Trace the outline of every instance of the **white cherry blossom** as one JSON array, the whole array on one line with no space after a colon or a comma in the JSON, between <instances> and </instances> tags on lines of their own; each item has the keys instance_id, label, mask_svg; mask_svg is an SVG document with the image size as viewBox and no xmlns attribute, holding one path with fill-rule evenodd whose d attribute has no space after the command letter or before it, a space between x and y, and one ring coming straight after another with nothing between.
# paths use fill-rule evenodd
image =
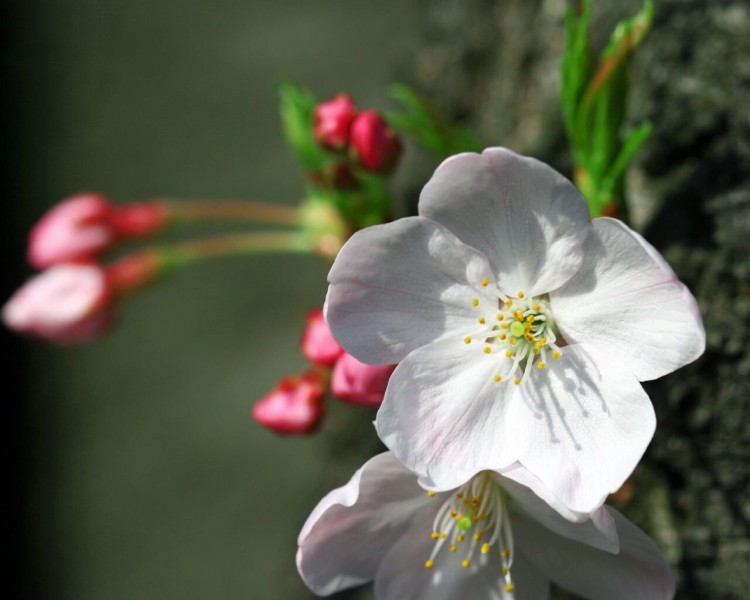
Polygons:
<instances>
[{"instance_id":1,"label":"white cherry blossom","mask_svg":"<svg viewBox=\"0 0 750 600\"><path fill-rule=\"evenodd\" d=\"M398 363L375 423L384 444L432 490L450 489L482 469L501 469L518 461L542 480L562 502L574 510L590 511L621 486L642 455L656 428L653 408L639 382L660 377L696 359L704 351L705 335L696 301L655 249L620 221L603 217L590 222L585 201L569 181L542 162L495 147L480 154L462 154L444 161L420 194L419 215L359 231L344 245L330 273L325 315L335 337L348 352L370 365Z\"/></svg>"},{"instance_id":2,"label":"white cherry blossom","mask_svg":"<svg viewBox=\"0 0 750 600\"><path fill-rule=\"evenodd\" d=\"M482 471L452 491L427 492L417 484L417 479L388 452L370 459L346 485L327 494L313 511L300 533L297 566L304 581L314 593L324 596L374 580L375 600L433 600L463 598L474 600L548 600L552 582L588 600L669 600L674 594L674 578L655 544L640 530L614 510L604 506L589 515L570 511L560 504L548 505L550 494L534 476L518 464L509 469L524 485L493 471Z\"/></svg>"}]
</instances>

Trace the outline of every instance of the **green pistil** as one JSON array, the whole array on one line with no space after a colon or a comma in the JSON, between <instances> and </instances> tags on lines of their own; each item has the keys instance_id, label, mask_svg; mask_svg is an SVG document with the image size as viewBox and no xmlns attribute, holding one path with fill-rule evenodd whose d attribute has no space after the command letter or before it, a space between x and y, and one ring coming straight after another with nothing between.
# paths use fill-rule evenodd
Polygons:
<instances>
[{"instance_id":1,"label":"green pistil","mask_svg":"<svg viewBox=\"0 0 750 600\"><path fill-rule=\"evenodd\" d=\"M522 337L525 332L525 324L520 321L513 321L510 326L510 331L513 336L518 337Z\"/></svg>"},{"instance_id":2,"label":"green pistil","mask_svg":"<svg viewBox=\"0 0 750 600\"><path fill-rule=\"evenodd\" d=\"M474 514L473 510L469 510L466 515L457 520L457 524L458 528L464 531L467 531L471 529L473 525L473 518Z\"/></svg>"}]
</instances>

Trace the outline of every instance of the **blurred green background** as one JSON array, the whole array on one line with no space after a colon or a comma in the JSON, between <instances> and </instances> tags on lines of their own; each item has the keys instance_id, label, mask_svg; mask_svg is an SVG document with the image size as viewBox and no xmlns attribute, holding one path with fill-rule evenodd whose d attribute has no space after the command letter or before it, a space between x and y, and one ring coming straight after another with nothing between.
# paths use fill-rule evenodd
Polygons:
<instances>
[{"instance_id":1,"label":"blurred green background","mask_svg":"<svg viewBox=\"0 0 750 600\"><path fill-rule=\"evenodd\" d=\"M172 598L310 598L293 567L296 536L309 511L328 489L329 437L337 421L331 418L317 437L282 439L260 428L250 419L250 407L284 375L304 368L296 347L305 311L323 302L327 265L313 257L261 257L228 260L201 265L128 301L117 332L97 344L61 349L2 333L9 383L16 391L6 394L5 413L15 546L12 551L21 597L93 599ZM282 138L277 105L277 84L286 79L309 87L322 99L346 89L362 107L387 107L386 84L392 81L393 67L407 55L420 20L417 1L326 0L314 2L48 0L36 3L9 2L4 9L4 138L11 155L5 165L3 297L7 297L30 273L24 258L26 232L45 209L71 193L95 189L122 203L161 195L186 198L248 198L293 204L302 196L302 177ZM338 404L329 408L346 414L338 423L372 418L371 414Z\"/></svg>"}]
</instances>

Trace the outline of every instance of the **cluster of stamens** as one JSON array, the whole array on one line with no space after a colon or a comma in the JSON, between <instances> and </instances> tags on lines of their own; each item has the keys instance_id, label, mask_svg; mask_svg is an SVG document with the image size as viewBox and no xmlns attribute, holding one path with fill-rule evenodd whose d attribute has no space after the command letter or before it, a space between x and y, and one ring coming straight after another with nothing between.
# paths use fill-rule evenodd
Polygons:
<instances>
[{"instance_id":1,"label":"cluster of stamens","mask_svg":"<svg viewBox=\"0 0 750 600\"><path fill-rule=\"evenodd\" d=\"M482 351L486 354L498 354L504 359L494 377L494 382L511 381L518 385L534 366L539 369L545 369L549 357L559 359L562 355L555 332L555 327L546 297L528 298L523 291L519 291L515 297L508 297L491 285L488 279L482 279L481 286L496 294L498 298L496 306L483 306L478 298L473 298L470 303L480 314L477 320L481 330L476 334L464 337L464 343L470 344L476 341L482 343Z\"/></svg>"},{"instance_id":2,"label":"cluster of stamens","mask_svg":"<svg viewBox=\"0 0 750 600\"><path fill-rule=\"evenodd\" d=\"M505 592L511 594L514 590L510 572L513 556L513 538L503 492L489 473L483 473L475 477L456 492L450 494L438 511L433 524L432 538L435 542L431 555L424 564L429 570L435 566L435 560L447 543L450 554L462 551L461 567L469 569L478 555L488 555L495 547L501 558ZM435 492L428 492L428 496L435 497Z\"/></svg>"}]
</instances>

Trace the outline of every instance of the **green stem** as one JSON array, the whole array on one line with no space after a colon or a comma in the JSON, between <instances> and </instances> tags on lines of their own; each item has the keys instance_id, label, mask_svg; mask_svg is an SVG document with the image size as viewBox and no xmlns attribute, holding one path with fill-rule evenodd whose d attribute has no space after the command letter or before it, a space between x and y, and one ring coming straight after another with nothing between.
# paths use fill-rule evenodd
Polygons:
<instances>
[{"instance_id":1,"label":"green stem","mask_svg":"<svg viewBox=\"0 0 750 600\"><path fill-rule=\"evenodd\" d=\"M254 201L230 200L204 200L176 201L164 200L162 203L170 218L179 221L204 221L208 220L217 221L247 221L261 223L270 223L280 225L297 226L299 220L297 207Z\"/></svg>"},{"instance_id":2,"label":"green stem","mask_svg":"<svg viewBox=\"0 0 750 600\"><path fill-rule=\"evenodd\" d=\"M164 257L165 267L170 268L187 266L200 260L236 255L283 252L300 253L313 253L313 248L306 236L302 232L274 231L267 232L255 232L247 234L226 235L213 237L203 238L161 247L156 251Z\"/></svg>"}]
</instances>

